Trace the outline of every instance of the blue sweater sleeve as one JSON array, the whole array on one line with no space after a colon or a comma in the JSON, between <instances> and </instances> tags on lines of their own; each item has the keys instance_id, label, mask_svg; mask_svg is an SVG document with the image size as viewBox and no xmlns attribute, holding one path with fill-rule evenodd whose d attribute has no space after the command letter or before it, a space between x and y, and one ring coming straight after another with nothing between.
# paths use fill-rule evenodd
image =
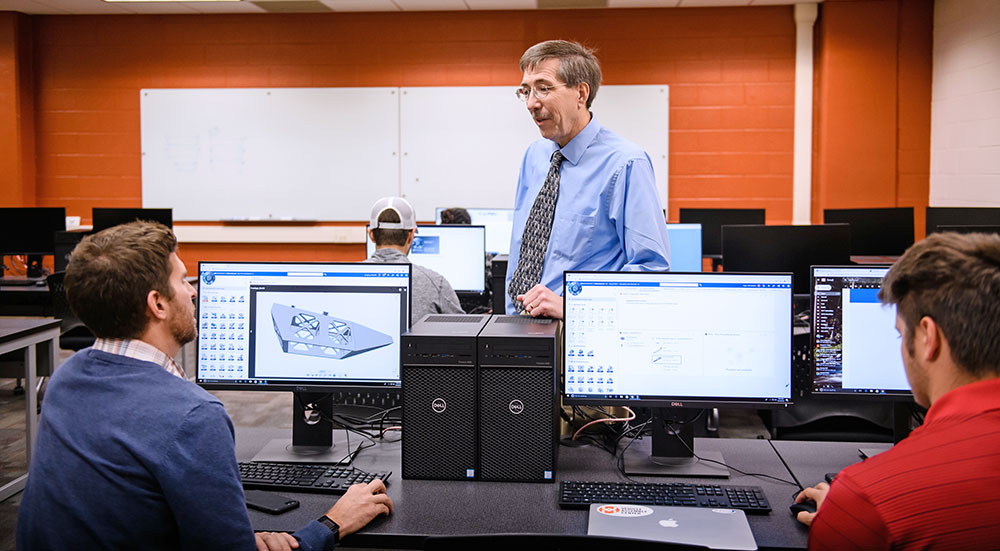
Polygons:
<instances>
[{"instance_id":1,"label":"blue sweater sleeve","mask_svg":"<svg viewBox=\"0 0 1000 551\"><path fill-rule=\"evenodd\" d=\"M190 410L179 428L170 449L166 450L158 478L177 525L181 547L185 549L243 550L250 551L256 549L235 457L234 430L230 419L220 403L205 402ZM300 551L328 551L334 548L332 533L322 524L314 521L293 535L300 541Z\"/></svg>"}]
</instances>

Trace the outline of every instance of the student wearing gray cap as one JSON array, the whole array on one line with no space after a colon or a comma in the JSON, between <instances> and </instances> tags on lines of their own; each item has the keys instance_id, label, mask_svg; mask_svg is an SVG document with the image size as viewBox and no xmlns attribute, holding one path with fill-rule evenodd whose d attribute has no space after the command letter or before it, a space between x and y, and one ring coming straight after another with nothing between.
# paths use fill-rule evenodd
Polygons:
<instances>
[{"instance_id":1,"label":"student wearing gray cap","mask_svg":"<svg viewBox=\"0 0 1000 551\"><path fill-rule=\"evenodd\" d=\"M417 227L415 213L409 202L400 197L387 197L378 200L372 207L370 223L368 231L370 237L376 246L376 251L365 262L388 263L410 263L408 256ZM457 296L449 282L441 275L427 268L414 264L412 270L412 281L411 324L416 322L428 314L441 314L464 313Z\"/></svg>"}]
</instances>

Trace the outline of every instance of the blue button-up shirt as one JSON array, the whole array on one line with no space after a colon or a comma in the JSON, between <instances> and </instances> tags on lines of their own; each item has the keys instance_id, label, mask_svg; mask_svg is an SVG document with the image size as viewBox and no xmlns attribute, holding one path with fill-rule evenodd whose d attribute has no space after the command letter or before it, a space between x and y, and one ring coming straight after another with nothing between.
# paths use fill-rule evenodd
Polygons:
<instances>
[{"instance_id":1,"label":"blue button-up shirt","mask_svg":"<svg viewBox=\"0 0 1000 551\"><path fill-rule=\"evenodd\" d=\"M648 156L642 149L601 126L592 118L588 125L561 150L565 158L561 166L558 198L540 282L557 294L562 295L563 272L567 270L669 270L669 245L663 213L656 187L652 164ZM509 284L518 262L523 232L529 212L548 172L552 155L559 145L549 139L540 139L530 145L523 160L516 192L512 235L505 289ZM506 296L506 312L516 314L511 298Z\"/></svg>"}]
</instances>

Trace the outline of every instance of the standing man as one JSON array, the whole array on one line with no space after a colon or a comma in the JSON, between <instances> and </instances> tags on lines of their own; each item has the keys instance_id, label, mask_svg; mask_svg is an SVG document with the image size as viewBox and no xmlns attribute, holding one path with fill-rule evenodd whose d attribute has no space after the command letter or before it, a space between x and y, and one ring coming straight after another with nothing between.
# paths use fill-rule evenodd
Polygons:
<instances>
[{"instance_id":1,"label":"standing man","mask_svg":"<svg viewBox=\"0 0 1000 551\"><path fill-rule=\"evenodd\" d=\"M592 51L575 42L552 40L534 45L523 54L519 64L524 76L516 96L524 101L543 138L531 144L525 154L516 191L514 219L507 276L507 314L524 313L562 319L562 279L564 270L669 270L669 245L651 161L642 149L598 124L589 110L601 81L600 66Z\"/></svg>"},{"instance_id":2,"label":"standing man","mask_svg":"<svg viewBox=\"0 0 1000 551\"><path fill-rule=\"evenodd\" d=\"M1000 496L993 490L1000 485L1000 235L939 233L911 246L891 268L878 295L883 304L895 304L905 371L916 403L929 408L923 424L893 448L842 470L831 485L821 483L800 493L796 501L814 500L818 513L800 512L797 519L810 526L809 549L962 549L995 548L1000 540Z\"/></svg>"},{"instance_id":3,"label":"standing man","mask_svg":"<svg viewBox=\"0 0 1000 551\"><path fill-rule=\"evenodd\" d=\"M399 197L387 197L378 200L372 207L368 232L370 239L375 243L376 251L365 262L388 263L410 263L408 255L412 245L417 226L414 210L408 201ZM445 314L464 313L456 293L448 281L443 276L432 270L418 265L412 264L412 297L410 325L420 320L427 314Z\"/></svg>"},{"instance_id":4,"label":"standing man","mask_svg":"<svg viewBox=\"0 0 1000 551\"><path fill-rule=\"evenodd\" d=\"M157 223L137 222L113 227L86 238L74 249L65 277L66 296L74 313L98 337L93 347L78 352L55 372L48 387L35 450L18 515L17 549L289 549L330 551L338 539L361 528L377 515L390 513L392 505L380 480L350 488L324 516L293 534L253 534L247 511L235 454L233 425L220 401L185 378L171 357L196 336L195 289L185 280L186 268L176 254L177 242L170 229Z\"/></svg>"}]
</instances>

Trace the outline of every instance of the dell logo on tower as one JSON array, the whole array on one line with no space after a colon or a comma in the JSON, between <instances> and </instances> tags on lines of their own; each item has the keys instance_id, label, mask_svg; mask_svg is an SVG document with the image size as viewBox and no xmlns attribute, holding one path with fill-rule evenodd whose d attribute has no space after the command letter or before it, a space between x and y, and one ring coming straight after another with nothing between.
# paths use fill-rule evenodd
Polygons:
<instances>
[{"instance_id":1,"label":"dell logo on tower","mask_svg":"<svg viewBox=\"0 0 1000 551\"><path fill-rule=\"evenodd\" d=\"M515 399L509 403L509 409L511 413L517 415L522 413L524 409L523 403L519 400Z\"/></svg>"},{"instance_id":2,"label":"dell logo on tower","mask_svg":"<svg viewBox=\"0 0 1000 551\"><path fill-rule=\"evenodd\" d=\"M446 410L447 406L446 401L442 398L435 398L432 402L431 406L433 411L436 413L442 413Z\"/></svg>"}]
</instances>

